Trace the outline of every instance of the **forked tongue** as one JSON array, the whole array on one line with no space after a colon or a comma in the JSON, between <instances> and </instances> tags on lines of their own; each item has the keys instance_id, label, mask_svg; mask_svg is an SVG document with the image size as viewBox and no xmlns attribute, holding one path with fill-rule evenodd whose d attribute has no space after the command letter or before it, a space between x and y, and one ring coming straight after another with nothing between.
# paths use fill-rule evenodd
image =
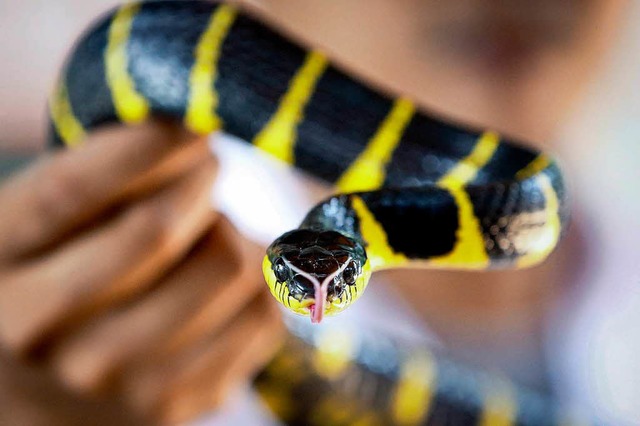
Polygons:
<instances>
[{"instance_id":1,"label":"forked tongue","mask_svg":"<svg viewBox=\"0 0 640 426\"><path fill-rule=\"evenodd\" d=\"M324 280L321 284L317 278L295 266L285 259L285 263L294 271L303 276L313 283L315 292L314 299L314 304L309 306L309 310L311 321L312 323L317 324L321 322L324 316L326 300L328 296L328 286L331 281L346 268L348 262L324 279Z\"/></svg>"},{"instance_id":2,"label":"forked tongue","mask_svg":"<svg viewBox=\"0 0 640 426\"><path fill-rule=\"evenodd\" d=\"M320 323L323 319L325 307L325 303L327 296L328 281L326 280L321 284L316 277L307 272L306 272L295 266L285 259L285 262L290 269L308 279L314 286L314 293L315 303L309 306L309 310L312 323ZM332 274L330 279L333 279L334 274Z\"/></svg>"},{"instance_id":3,"label":"forked tongue","mask_svg":"<svg viewBox=\"0 0 640 426\"><path fill-rule=\"evenodd\" d=\"M315 291L315 303L309 307L310 311L311 322L317 324L321 322L324 316L325 305L328 295L328 286L331 281L346 268L347 263L325 278L321 285L317 280L313 280Z\"/></svg>"},{"instance_id":4,"label":"forked tongue","mask_svg":"<svg viewBox=\"0 0 640 426\"><path fill-rule=\"evenodd\" d=\"M323 285L315 287L315 303L309 307L310 311L311 323L317 324L321 322L323 318L325 309L325 304L327 296L327 288Z\"/></svg>"}]
</instances>

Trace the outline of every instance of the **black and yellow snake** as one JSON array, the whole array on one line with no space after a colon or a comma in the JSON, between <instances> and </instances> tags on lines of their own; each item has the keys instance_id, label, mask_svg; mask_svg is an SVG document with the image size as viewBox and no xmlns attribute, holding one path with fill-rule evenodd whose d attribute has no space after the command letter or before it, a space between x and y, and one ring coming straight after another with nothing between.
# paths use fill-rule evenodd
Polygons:
<instances>
[{"instance_id":1,"label":"black and yellow snake","mask_svg":"<svg viewBox=\"0 0 640 426\"><path fill-rule=\"evenodd\" d=\"M271 291L280 302L299 314L314 311L314 320L342 310L361 295L371 271L420 264L427 267L469 269L534 265L544 259L556 245L566 218L565 193L559 169L548 156L503 139L491 131L480 132L446 123L417 110L409 99L393 99L380 94L333 67L321 52L307 51L228 6L186 1L130 4L102 22L77 46L52 103L55 140L74 146L88 129L109 121L137 123L156 113L181 118L187 128L202 134L222 129L289 163L336 185L340 193L314 207L297 230L283 236L270 247L263 268Z\"/></svg>"},{"instance_id":2,"label":"black and yellow snake","mask_svg":"<svg viewBox=\"0 0 640 426\"><path fill-rule=\"evenodd\" d=\"M541 262L555 248L568 218L565 187L557 164L547 155L502 138L492 131L478 131L443 121L418 109L408 98L391 98L346 75L320 52L301 47L228 5L197 1L164 1L126 4L97 23L74 48L50 103L53 143L73 147L81 143L86 132L108 122L139 123L154 115L179 119L193 132L205 134L221 129L337 187L337 194L313 207L299 228L283 235L269 247L262 266L271 293L286 307L319 323L323 316L341 312L361 295L373 270L410 266L479 270L491 268L526 267Z\"/></svg>"}]
</instances>

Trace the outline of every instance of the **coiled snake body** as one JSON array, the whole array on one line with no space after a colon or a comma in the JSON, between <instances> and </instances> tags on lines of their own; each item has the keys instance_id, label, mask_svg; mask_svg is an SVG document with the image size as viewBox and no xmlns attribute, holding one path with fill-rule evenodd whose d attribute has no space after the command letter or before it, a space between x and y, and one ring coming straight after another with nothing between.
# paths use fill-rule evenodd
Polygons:
<instances>
[{"instance_id":1,"label":"coiled snake body","mask_svg":"<svg viewBox=\"0 0 640 426\"><path fill-rule=\"evenodd\" d=\"M419 265L433 268L480 269L531 266L545 259L558 242L568 216L564 183L556 163L547 155L502 138L492 131L478 131L442 121L418 110L408 98L393 99L352 78L333 66L321 52L304 49L228 5L197 1L166 1L127 4L100 21L75 47L50 103L53 143L72 147L82 142L85 133L106 122L138 123L155 114L180 119L189 130L204 134L221 129L290 164L337 186L337 194L313 207L298 229L285 234L269 247L262 266L271 293L291 311L310 316L314 322L344 309L361 295L373 270Z\"/></svg>"},{"instance_id":2,"label":"coiled snake body","mask_svg":"<svg viewBox=\"0 0 640 426\"><path fill-rule=\"evenodd\" d=\"M269 249L262 268L273 295L289 309L320 321L323 315L339 312L361 295L372 270L416 265L439 268L476 269L533 265L544 259L556 245L566 218L565 191L558 167L548 156L503 139L491 131L481 132L443 122L417 110L409 99L391 99L354 80L330 64L322 53L304 50L251 18L239 15L231 6L192 1L170 1L127 5L95 27L76 48L50 106L55 142L73 145L81 141L84 132L106 122L138 123L153 114L177 117L193 132L206 133L221 129L252 143L257 147L336 186L340 194L320 203L307 215L300 228L276 240Z\"/></svg>"}]
</instances>

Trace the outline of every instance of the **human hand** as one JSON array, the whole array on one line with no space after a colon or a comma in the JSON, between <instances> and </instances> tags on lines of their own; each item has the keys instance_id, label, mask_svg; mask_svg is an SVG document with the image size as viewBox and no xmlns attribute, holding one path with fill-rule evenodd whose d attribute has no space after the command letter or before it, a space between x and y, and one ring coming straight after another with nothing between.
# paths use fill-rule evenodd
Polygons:
<instances>
[{"instance_id":1,"label":"human hand","mask_svg":"<svg viewBox=\"0 0 640 426\"><path fill-rule=\"evenodd\" d=\"M0 342L2 346L0 376L27 375L51 397L68 398L68 403L47 407L34 389L11 389L11 380L0 380L0 423L11 423L15 397L30 409L24 411L47 424L63 423L86 411L93 421L108 420L107 411L151 421L181 421L219 403L232 384L247 378L268 359L276 347L281 329L277 311L266 291L260 273L261 250L242 238L227 221L210 210L210 190L218 166L209 153L206 141L168 123L157 122L133 128L113 127L93 133L82 148L58 154L44 160L0 186ZM20 382L28 387L31 379Z\"/></svg>"}]
</instances>

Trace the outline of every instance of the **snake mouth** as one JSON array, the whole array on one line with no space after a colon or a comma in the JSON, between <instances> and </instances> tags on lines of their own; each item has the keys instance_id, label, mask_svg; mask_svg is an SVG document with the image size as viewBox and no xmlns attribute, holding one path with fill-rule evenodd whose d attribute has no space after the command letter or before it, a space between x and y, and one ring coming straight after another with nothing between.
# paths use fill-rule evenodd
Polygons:
<instances>
[{"instance_id":1,"label":"snake mouth","mask_svg":"<svg viewBox=\"0 0 640 426\"><path fill-rule=\"evenodd\" d=\"M315 299L313 298L305 298L300 302L300 306L308 310L311 306L315 304Z\"/></svg>"},{"instance_id":2,"label":"snake mouth","mask_svg":"<svg viewBox=\"0 0 640 426\"><path fill-rule=\"evenodd\" d=\"M314 299L306 299L302 302L308 310L312 324L319 324L324 317L328 296L328 287L335 277L342 273L348 265L351 258L349 258L346 263L335 271L324 278L322 282L319 281L317 277L291 264L288 260L284 259L285 264L292 270L304 277L312 283L314 287L314 291L315 295Z\"/></svg>"},{"instance_id":3,"label":"snake mouth","mask_svg":"<svg viewBox=\"0 0 640 426\"><path fill-rule=\"evenodd\" d=\"M324 316L324 312L325 308L324 303L317 297L315 298L308 298L301 301L301 308L305 309L310 318L312 323L316 324L321 322Z\"/></svg>"}]
</instances>

